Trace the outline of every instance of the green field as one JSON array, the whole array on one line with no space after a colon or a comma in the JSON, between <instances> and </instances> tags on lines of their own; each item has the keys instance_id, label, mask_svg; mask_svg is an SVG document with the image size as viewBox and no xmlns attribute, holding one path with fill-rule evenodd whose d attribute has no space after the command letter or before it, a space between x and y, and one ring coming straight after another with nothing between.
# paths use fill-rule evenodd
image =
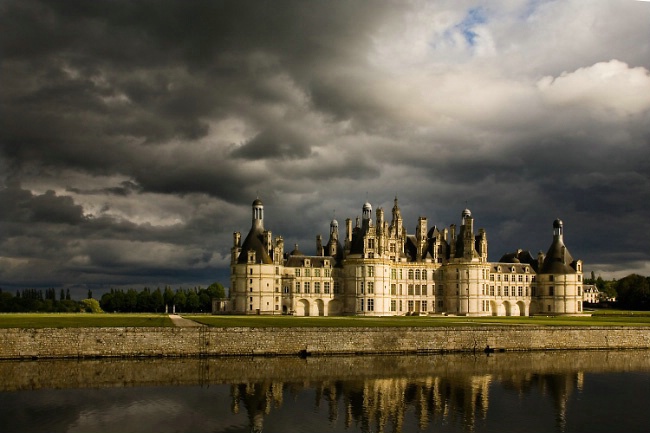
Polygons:
<instances>
[{"instance_id":1,"label":"green field","mask_svg":"<svg viewBox=\"0 0 650 433\"><path fill-rule=\"evenodd\" d=\"M590 317L551 317L545 316L523 317L472 317L452 316L368 317L303 317L281 316L221 316L199 315L184 315L183 317L214 327L366 327L433 327L456 326L491 326L496 325L533 326L650 326L650 312L615 312L609 311L605 314L596 313Z\"/></svg>"},{"instance_id":2,"label":"green field","mask_svg":"<svg viewBox=\"0 0 650 433\"><path fill-rule=\"evenodd\" d=\"M2 313L0 316L0 328L64 328L69 327L73 328L86 327L170 327L174 325L166 314L113 314L67 313Z\"/></svg>"},{"instance_id":3,"label":"green field","mask_svg":"<svg viewBox=\"0 0 650 433\"><path fill-rule=\"evenodd\" d=\"M461 316L359 317L305 317L283 316L226 316L198 315L183 315L183 317L214 327L434 327L457 326L622 326L650 326L650 312L623 311L617 310L598 310L590 317L549 317L545 316L523 317L465 317ZM2 313L0 317L0 328L40 328L89 327L169 327L174 325L166 314L140 314L116 313L100 314L78 313Z\"/></svg>"}]
</instances>

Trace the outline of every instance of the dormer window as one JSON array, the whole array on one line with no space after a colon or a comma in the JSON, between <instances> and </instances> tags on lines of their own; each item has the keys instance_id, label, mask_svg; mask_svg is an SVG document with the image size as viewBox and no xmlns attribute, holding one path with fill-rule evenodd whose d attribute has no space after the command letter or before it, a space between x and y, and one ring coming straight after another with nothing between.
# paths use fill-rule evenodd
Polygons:
<instances>
[{"instance_id":1,"label":"dormer window","mask_svg":"<svg viewBox=\"0 0 650 433\"><path fill-rule=\"evenodd\" d=\"M304 265L305 267L309 267L311 266L310 261L309 259L305 259L304 261Z\"/></svg>"}]
</instances>

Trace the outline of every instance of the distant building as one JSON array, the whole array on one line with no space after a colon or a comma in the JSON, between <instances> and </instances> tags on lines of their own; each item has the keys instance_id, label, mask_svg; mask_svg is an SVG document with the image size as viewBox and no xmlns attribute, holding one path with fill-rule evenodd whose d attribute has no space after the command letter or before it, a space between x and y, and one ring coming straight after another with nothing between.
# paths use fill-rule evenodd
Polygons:
<instances>
[{"instance_id":1,"label":"distant building","mask_svg":"<svg viewBox=\"0 0 650 433\"><path fill-rule=\"evenodd\" d=\"M595 285L584 285L584 291L583 302L593 304L601 302L600 296L600 292Z\"/></svg>"},{"instance_id":2,"label":"distant building","mask_svg":"<svg viewBox=\"0 0 650 433\"><path fill-rule=\"evenodd\" d=\"M564 244L562 220L553 221L553 240L546 254L540 252L535 258L527 251L520 250L503 256L498 262L488 262L488 244L486 231L482 229L475 233L473 217L468 209L462 210L460 227L453 224L448 228L427 227L427 218L419 217L415 234L407 234L396 198L394 203L391 222L385 220L383 208L377 209L376 220L372 220L372 206L368 203L363 204L361 220L357 217L355 225L347 218L342 235L337 220L331 220L328 242L324 243L320 235L316 237L316 255L307 256L296 247L286 254L284 240L264 228L264 206L257 198L252 205L252 226L242 243L241 233L235 231L231 253L230 311L239 314L290 314L304 316L354 315L378 316L424 314L447 314L477 316L525 316L535 314L582 314L583 288L582 262L573 258Z\"/></svg>"}]
</instances>

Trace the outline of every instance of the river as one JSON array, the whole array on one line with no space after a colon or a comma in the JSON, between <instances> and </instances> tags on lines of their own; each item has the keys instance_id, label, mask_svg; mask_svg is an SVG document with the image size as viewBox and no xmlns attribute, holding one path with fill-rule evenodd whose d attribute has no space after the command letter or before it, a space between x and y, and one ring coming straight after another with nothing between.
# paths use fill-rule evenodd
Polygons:
<instances>
[{"instance_id":1,"label":"river","mask_svg":"<svg viewBox=\"0 0 650 433\"><path fill-rule=\"evenodd\" d=\"M490 354L441 354L422 356L295 357L111 359L69 360L0 361L0 432L252 432L525 432L646 432L650 423L650 351L612 351L507 352Z\"/></svg>"}]
</instances>

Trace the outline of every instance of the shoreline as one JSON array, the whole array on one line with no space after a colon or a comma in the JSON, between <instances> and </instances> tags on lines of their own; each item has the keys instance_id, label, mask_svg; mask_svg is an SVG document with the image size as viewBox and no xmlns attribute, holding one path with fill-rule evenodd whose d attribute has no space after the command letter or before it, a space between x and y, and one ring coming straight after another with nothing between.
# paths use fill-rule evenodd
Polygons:
<instances>
[{"instance_id":1,"label":"shoreline","mask_svg":"<svg viewBox=\"0 0 650 433\"><path fill-rule=\"evenodd\" d=\"M605 327L563 326L493 326L455 327L334 328L330 327L278 328L235 327L229 328L199 327L147 328L139 327L85 328L12 328L0 329L0 359L105 358L261 356L333 356L484 352L487 347L496 352L517 351L650 349L650 327L609 326Z\"/></svg>"}]
</instances>

